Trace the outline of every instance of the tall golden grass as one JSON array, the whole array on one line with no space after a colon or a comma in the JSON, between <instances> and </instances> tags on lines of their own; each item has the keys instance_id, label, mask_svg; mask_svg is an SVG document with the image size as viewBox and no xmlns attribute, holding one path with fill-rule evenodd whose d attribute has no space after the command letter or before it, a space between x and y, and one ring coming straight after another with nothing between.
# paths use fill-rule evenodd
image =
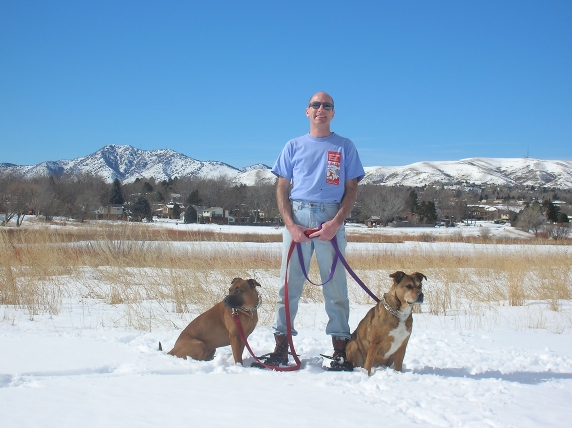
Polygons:
<instances>
[{"instance_id":1,"label":"tall golden grass","mask_svg":"<svg viewBox=\"0 0 572 428\"><path fill-rule=\"evenodd\" d=\"M260 284L264 303L260 315L260 322L267 325L272 321L281 257L280 248L245 243L264 243L281 241L280 234L228 234L169 230L141 224L100 224L92 226L59 225L55 227L0 229L0 304L22 310L31 318L41 313L58 314L66 300L81 299L122 308L120 325L146 330L158 325L174 325L179 328L191 317L207 309L222 299L233 277L256 278ZM572 300L570 252L562 244L539 247L537 241L494 242L489 236L466 239L461 249L455 242L434 244L426 241L423 245L399 244L413 238L376 235L349 235L348 241L389 243L374 250L352 250L348 252L348 262L374 293L379 296L388 290L391 283L388 275L394 271L423 272L428 278L425 288L426 304L423 311L439 316L470 315L473 323L478 323L478 314L500 305L522 306L531 301L545 302L551 311L562 311L562 302ZM350 300L356 304L370 304L371 300L356 284L350 287ZM303 296L304 301L317 302L322 300L321 289L307 286ZM317 268L313 262L310 272L313 278L318 278ZM529 322L532 327L542 324L536 317Z\"/></svg>"}]
</instances>

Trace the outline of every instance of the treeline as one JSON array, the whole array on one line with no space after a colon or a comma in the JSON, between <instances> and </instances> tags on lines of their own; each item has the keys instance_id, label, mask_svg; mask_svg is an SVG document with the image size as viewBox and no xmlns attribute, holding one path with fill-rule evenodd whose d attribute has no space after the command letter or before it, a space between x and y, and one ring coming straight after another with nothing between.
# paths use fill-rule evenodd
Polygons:
<instances>
[{"instance_id":1,"label":"treeline","mask_svg":"<svg viewBox=\"0 0 572 428\"><path fill-rule=\"evenodd\" d=\"M191 206L222 207L230 211L238 219L251 217L255 213L264 213L265 219L275 219L278 215L276 204L275 188L274 184L260 184L255 186L237 185L227 178L207 179L185 178L157 181L153 179L138 179L132 183L122 184L118 179L113 183L107 183L100 178L92 175L75 175L60 178L44 177L28 180L15 176L0 177L0 220L5 224L13 219L19 226L26 215L38 215L48 220L57 216L83 221L93 217L94 212L101 206L120 204L144 217L149 216L149 210L157 204L174 202L183 207ZM375 216L383 226L406 217L413 223L432 223L446 218L455 223L471 217L471 206L485 201L490 204L494 201L506 204L507 212L512 212L510 220L516 220L516 211L508 209L510 205L532 206L534 201L539 201L540 210L545 217L550 207L547 202L559 200L568 203L563 207L557 207L557 219L562 222L565 215L571 214L572 190L527 187L456 185L429 185L417 188L366 184L359 186L358 199L352 216L355 221L365 221Z\"/></svg>"},{"instance_id":2,"label":"treeline","mask_svg":"<svg viewBox=\"0 0 572 428\"><path fill-rule=\"evenodd\" d=\"M380 217L381 223L385 225L410 213L410 218L413 222L430 223L436 220L449 219L455 222L472 219L472 207L482 204L489 205L494 205L510 217L509 220L515 222L517 218L517 207L526 208L537 202L534 206L540 206L539 211L551 222L565 221L564 217L571 214L572 196L572 190L566 189L502 186L446 185L428 185L417 188L411 188L399 186L383 186L367 184L359 186L358 203L362 209L359 215L362 221L372 215ZM552 201L561 201L565 203L564 207L556 206Z\"/></svg>"},{"instance_id":3,"label":"treeline","mask_svg":"<svg viewBox=\"0 0 572 428\"><path fill-rule=\"evenodd\" d=\"M0 221L5 224L13 219L19 227L26 215L37 215L49 220L56 216L82 221L92 218L98 207L114 204L123 205L128 211L134 210L146 211L158 204L176 202L182 206L195 205L210 207L219 206L231 211L240 218L254 209L264 213L271 218L277 216L275 189L273 184L254 186L236 185L226 178L210 179L192 179L188 178L157 181L153 179L137 179L134 183L122 184L117 179L112 183L107 183L100 178L92 175L82 175L57 178L52 176L26 180L16 176L0 177Z\"/></svg>"}]
</instances>

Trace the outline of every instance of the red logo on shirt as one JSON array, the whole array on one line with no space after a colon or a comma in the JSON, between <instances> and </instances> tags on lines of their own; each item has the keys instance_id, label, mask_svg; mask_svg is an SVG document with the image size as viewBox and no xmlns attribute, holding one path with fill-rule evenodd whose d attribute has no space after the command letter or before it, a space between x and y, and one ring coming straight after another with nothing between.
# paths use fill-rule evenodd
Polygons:
<instances>
[{"instance_id":1,"label":"red logo on shirt","mask_svg":"<svg viewBox=\"0 0 572 428\"><path fill-rule=\"evenodd\" d=\"M329 151L327 154L327 159L326 182L329 184L335 185L339 185L340 179L341 152L337 152Z\"/></svg>"}]
</instances>

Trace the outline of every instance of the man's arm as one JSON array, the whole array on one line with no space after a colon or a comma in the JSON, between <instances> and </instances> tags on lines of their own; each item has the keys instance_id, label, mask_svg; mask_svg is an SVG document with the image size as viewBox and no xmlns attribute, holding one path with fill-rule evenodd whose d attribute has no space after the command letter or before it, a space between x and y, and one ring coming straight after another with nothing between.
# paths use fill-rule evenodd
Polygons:
<instances>
[{"instance_id":1,"label":"man's arm","mask_svg":"<svg viewBox=\"0 0 572 428\"><path fill-rule=\"evenodd\" d=\"M333 219L323 224L321 230L310 235L311 238L318 237L318 240L323 241L329 241L335 236L338 230L350 214L357 199L357 195L358 183L357 178L354 178L345 182L345 189L338 212Z\"/></svg>"},{"instance_id":2,"label":"man's arm","mask_svg":"<svg viewBox=\"0 0 572 428\"><path fill-rule=\"evenodd\" d=\"M286 227L292 238L296 242L307 242L311 240L303 233L307 228L296 224L293 219L290 201L289 199L290 193L290 180L280 176L278 178L276 190L278 209Z\"/></svg>"}]
</instances>

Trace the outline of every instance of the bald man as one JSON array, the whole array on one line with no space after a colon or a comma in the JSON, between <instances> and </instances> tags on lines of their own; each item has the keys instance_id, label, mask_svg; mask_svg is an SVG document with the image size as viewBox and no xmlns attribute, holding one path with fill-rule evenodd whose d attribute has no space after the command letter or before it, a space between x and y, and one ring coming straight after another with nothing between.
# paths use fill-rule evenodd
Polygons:
<instances>
[{"instance_id":1,"label":"bald man","mask_svg":"<svg viewBox=\"0 0 572 428\"><path fill-rule=\"evenodd\" d=\"M305 267L308 272L312 253L316 254L322 282L326 281L330 275L335 252L330 241L335 235L340 249L345 256L346 240L344 222L351 212L357 197L357 185L365 173L356 149L351 140L340 136L331 131L330 126L335 114L333 97L324 92L318 92L310 98L306 112L310 125L309 133L288 141L271 171L277 176L277 198L278 208L285 225L283 233L283 251L280 288L276 309L276 321L273 325L276 347L265 359L265 364L278 366L288 364L288 344L284 300L284 281L288 251L293 240L301 244ZM341 263L337 263L332 279L322 287L328 321L325 333L331 336L334 350L329 370L350 371L354 368L345 359L345 347L351 336L348 322L349 308L346 273ZM297 334L294 323L305 279L298 257L291 258L288 276L288 293L293 336ZM321 229L307 236L303 232L321 226Z\"/></svg>"}]
</instances>

